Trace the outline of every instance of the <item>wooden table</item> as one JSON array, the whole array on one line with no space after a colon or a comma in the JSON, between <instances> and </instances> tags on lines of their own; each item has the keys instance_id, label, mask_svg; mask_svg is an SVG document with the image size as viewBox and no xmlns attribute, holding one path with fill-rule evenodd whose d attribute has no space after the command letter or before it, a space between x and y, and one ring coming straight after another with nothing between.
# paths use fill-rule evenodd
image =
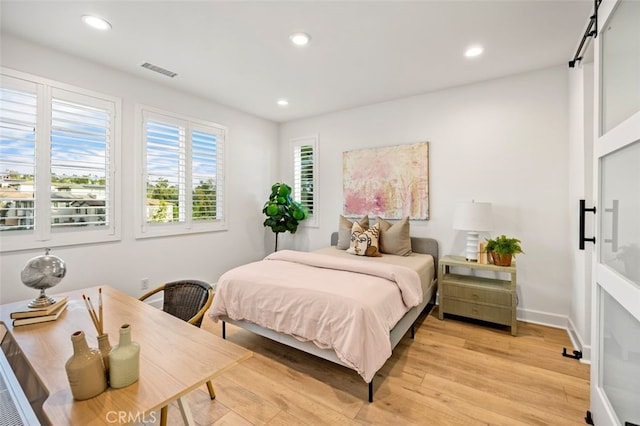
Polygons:
<instances>
[{"instance_id":1,"label":"wooden table","mask_svg":"<svg viewBox=\"0 0 640 426\"><path fill-rule=\"evenodd\" d=\"M82 293L91 298L95 306L98 299L98 287L58 294L53 297L67 295L69 299L67 311L56 321L13 328L10 313L23 308L25 301L0 306L0 319L23 354L32 372L48 392L49 396L44 402L42 410L52 425L88 425L137 423L143 420L159 418L159 410L173 401L178 401L185 423L192 424L193 420L190 412L182 397L252 355L250 351L196 327L108 286L102 286L105 330L109 334L112 347L118 343L120 325L131 324L132 340L137 341L141 347L139 380L130 386L120 389L109 389L92 399L81 401L73 400L65 370L65 362L72 354L71 334L80 330L85 332L89 346L97 347L97 335L82 298Z\"/></svg>"}]
</instances>

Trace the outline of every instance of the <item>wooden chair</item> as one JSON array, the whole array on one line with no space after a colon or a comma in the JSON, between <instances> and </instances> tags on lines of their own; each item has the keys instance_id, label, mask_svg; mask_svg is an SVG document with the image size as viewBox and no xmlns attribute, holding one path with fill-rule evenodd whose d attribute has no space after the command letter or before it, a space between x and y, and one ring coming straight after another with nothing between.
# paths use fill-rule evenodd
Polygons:
<instances>
[{"instance_id":1,"label":"wooden chair","mask_svg":"<svg viewBox=\"0 0 640 426\"><path fill-rule=\"evenodd\" d=\"M213 288L208 284L204 282L196 280L181 280L165 284L158 287L141 296L139 300L143 301L156 293L163 292L163 311L168 313L200 328L205 313L210 307L212 303L214 295ZM168 407L164 406L161 410L161 417L160 422L161 426L167 426L167 417ZM211 400L215 399L215 392L211 381L207 381L207 386Z\"/></svg>"}]
</instances>

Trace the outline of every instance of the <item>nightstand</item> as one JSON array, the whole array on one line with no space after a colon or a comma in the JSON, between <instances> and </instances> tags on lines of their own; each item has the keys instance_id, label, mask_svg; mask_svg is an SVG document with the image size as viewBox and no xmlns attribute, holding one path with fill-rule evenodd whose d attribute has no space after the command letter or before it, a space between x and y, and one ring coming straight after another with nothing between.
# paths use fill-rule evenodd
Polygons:
<instances>
[{"instance_id":1,"label":"nightstand","mask_svg":"<svg viewBox=\"0 0 640 426\"><path fill-rule=\"evenodd\" d=\"M440 259L441 275L439 279L439 319L443 319L445 313L452 314L499 324L511 326L511 335L517 335L516 306L516 266L505 267L466 261L465 257L448 255ZM511 278L507 280L481 277L473 275L458 273L462 267L473 271L484 271L499 272ZM456 267L457 273L451 272L451 267Z\"/></svg>"}]
</instances>

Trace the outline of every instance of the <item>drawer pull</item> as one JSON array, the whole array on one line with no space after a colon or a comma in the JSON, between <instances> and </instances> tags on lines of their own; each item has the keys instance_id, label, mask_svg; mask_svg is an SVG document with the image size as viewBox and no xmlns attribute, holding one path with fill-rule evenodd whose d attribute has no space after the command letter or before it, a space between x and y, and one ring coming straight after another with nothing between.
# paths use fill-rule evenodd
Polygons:
<instances>
[{"instance_id":1,"label":"drawer pull","mask_svg":"<svg viewBox=\"0 0 640 426\"><path fill-rule=\"evenodd\" d=\"M473 294L471 295L472 299L477 300L479 299L479 295L477 294Z\"/></svg>"},{"instance_id":2,"label":"drawer pull","mask_svg":"<svg viewBox=\"0 0 640 426\"><path fill-rule=\"evenodd\" d=\"M477 315L478 314L480 313L479 309L475 308L473 308L472 311L472 313Z\"/></svg>"}]
</instances>

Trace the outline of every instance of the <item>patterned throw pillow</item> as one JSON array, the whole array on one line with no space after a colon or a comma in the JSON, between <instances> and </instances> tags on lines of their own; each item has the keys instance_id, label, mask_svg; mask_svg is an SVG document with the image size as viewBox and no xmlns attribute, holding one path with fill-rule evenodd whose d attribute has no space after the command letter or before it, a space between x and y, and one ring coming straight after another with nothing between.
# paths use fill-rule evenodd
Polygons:
<instances>
[{"instance_id":1,"label":"patterned throw pillow","mask_svg":"<svg viewBox=\"0 0 640 426\"><path fill-rule=\"evenodd\" d=\"M353 222L341 215L340 214L339 221L339 228L338 239L337 243L336 248L341 250L345 250L349 248L350 244ZM369 228L369 216L365 216L356 222L365 230Z\"/></svg>"},{"instance_id":2,"label":"patterned throw pillow","mask_svg":"<svg viewBox=\"0 0 640 426\"><path fill-rule=\"evenodd\" d=\"M409 218L408 216L393 224L379 217L378 216L375 223L380 224L379 250L381 253L392 254L402 256L407 256L411 255L412 251L410 233L410 225Z\"/></svg>"},{"instance_id":3,"label":"patterned throw pillow","mask_svg":"<svg viewBox=\"0 0 640 426\"><path fill-rule=\"evenodd\" d=\"M380 227L377 223L372 227L366 230L357 222L355 222L352 227L351 241L349 249L347 249L347 253L353 254L361 256L377 257L381 256L378 250L378 240L380 232Z\"/></svg>"}]
</instances>

